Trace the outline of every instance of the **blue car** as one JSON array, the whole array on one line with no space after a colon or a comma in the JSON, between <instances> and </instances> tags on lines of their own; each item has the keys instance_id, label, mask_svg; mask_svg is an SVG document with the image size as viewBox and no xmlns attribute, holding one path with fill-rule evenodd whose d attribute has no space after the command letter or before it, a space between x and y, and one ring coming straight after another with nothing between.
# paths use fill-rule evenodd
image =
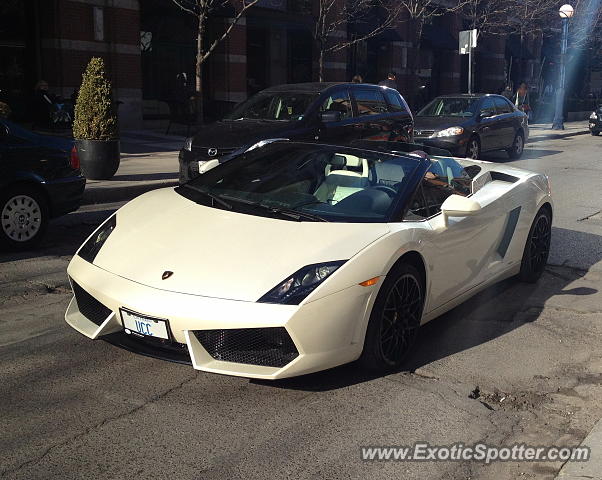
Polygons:
<instances>
[{"instance_id":1,"label":"blue car","mask_svg":"<svg viewBox=\"0 0 602 480\"><path fill-rule=\"evenodd\" d=\"M49 219L57 217L78 209L81 203L85 186L85 179L81 174L77 150L72 139L37 134L0 117L0 248L21 249L29 248L39 242L47 228Z\"/></svg>"}]
</instances>

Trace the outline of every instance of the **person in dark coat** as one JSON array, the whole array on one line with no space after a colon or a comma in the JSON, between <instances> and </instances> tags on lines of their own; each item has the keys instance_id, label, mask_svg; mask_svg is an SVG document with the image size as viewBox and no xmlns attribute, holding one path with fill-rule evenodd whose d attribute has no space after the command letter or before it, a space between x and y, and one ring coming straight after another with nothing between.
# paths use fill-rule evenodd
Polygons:
<instances>
[{"instance_id":1,"label":"person in dark coat","mask_svg":"<svg viewBox=\"0 0 602 480\"><path fill-rule=\"evenodd\" d=\"M396 74L393 72L389 72L386 79L378 83L379 86L384 86L390 88L397 89Z\"/></svg>"}]
</instances>

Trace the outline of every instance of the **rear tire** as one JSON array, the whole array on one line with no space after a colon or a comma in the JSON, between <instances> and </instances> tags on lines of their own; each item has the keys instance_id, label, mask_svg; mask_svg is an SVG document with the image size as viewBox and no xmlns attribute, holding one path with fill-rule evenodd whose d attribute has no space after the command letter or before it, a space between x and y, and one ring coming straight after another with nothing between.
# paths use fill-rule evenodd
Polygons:
<instances>
[{"instance_id":1,"label":"rear tire","mask_svg":"<svg viewBox=\"0 0 602 480\"><path fill-rule=\"evenodd\" d=\"M19 185L10 188L0 194L0 246L15 250L22 250L30 248L40 241L48 225L49 213L48 202L42 193L35 188L28 185Z\"/></svg>"},{"instance_id":2,"label":"rear tire","mask_svg":"<svg viewBox=\"0 0 602 480\"><path fill-rule=\"evenodd\" d=\"M550 248L551 232L551 213L547 208L543 207L538 212L531 226L525 247L522 259L520 272L518 276L521 281L531 283L535 283L541 276L547 263Z\"/></svg>"},{"instance_id":3,"label":"rear tire","mask_svg":"<svg viewBox=\"0 0 602 480\"><path fill-rule=\"evenodd\" d=\"M467 146L466 154L466 158L478 160L481 154L481 147L479 139L477 136L474 136L469 139Z\"/></svg>"},{"instance_id":4,"label":"rear tire","mask_svg":"<svg viewBox=\"0 0 602 480\"><path fill-rule=\"evenodd\" d=\"M522 133L518 132L515 136L513 143L511 148L507 149L508 156L512 159L516 159L520 158L524 150L524 138Z\"/></svg>"},{"instance_id":5,"label":"rear tire","mask_svg":"<svg viewBox=\"0 0 602 480\"><path fill-rule=\"evenodd\" d=\"M371 313L366 333L363 352L359 360L360 364L365 368L372 371L385 372L399 368L403 361L410 352L416 338L420 325L424 303L424 280L416 268L407 264L401 264L393 269L386 277L377 297Z\"/></svg>"}]
</instances>

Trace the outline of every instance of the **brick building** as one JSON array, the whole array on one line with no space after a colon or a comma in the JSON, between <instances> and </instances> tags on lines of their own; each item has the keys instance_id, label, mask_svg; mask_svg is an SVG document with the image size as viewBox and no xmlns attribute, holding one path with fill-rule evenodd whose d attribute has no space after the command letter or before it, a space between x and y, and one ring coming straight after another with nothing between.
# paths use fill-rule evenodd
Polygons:
<instances>
[{"instance_id":1,"label":"brick building","mask_svg":"<svg viewBox=\"0 0 602 480\"><path fill-rule=\"evenodd\" d=\"M126 128L140 128L144 119L161 118L167 114L167 104L178 88L190 88L194 84L195 18L178 9L170 0L1 0L0 5L0 89L14 101L17 115L27 116L26 99L39 79L49 82L52 93L68 98L79 85L82 73L91 55L104 57L113 85L116 99L120 101L119 113L122 126ZM311 34L311 20L305 16L299 0L261 0L234 28L229 38L219 46L204 68L205 100L209 117L216 116L254 92L275 84L317 80L317 53ZM409 97L413 77L409 60L418 43L408 23L402 21L396 28L346 50L326 56L325 80L346 81L359 72L367 82L378 82L391 70L397 71L400 91ZM466 91L467 57L458 55L458 32L466 26L458 15L445 15L424 26L420 44L419 86L423 86L423 100L439 94ZM477 91L498 91L507 79L512 56L505 38L482 38L475 60L475 85ZM211 21L209 36L231 22L232 11L225 9ZM531 58L522 69L526 77L536 75L539 49L530 45ZM334 33L341 36L354 35L353 25Z\"/></svg>"}]
</instances>

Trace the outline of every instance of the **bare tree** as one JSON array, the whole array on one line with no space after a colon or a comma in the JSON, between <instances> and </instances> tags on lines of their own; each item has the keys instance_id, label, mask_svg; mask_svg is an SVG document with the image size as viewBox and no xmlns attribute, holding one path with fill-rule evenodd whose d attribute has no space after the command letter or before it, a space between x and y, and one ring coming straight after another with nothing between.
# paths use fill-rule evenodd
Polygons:
<instances>
[{"instance_id":1,"label":"bare tree","mask_svg":"<svg viewBox=\"0 0 602 480\"><path fill-rule=\"evenodd\" d=\"M406 13L406 21L410 24L413 38L415 39L413 47L414 53L410 58L411 85L410 87L412 104L416 104L416 100L417 87L416 83L420 66L420 51L422 44L422 37L424 26L429 23L431 23L434 18L461 10L464 4L464 0L460 0L455 2L447 2L444 0L399 0L400 5Z\"/></svg>"},{"instance_id":2,"label":"bare tree","mask_svg":"<svg viewBox=\"0 0 602 480\"><path fill-rule=\"evenodd\" d=\"M201 123L203 120L203 86L202 75L204 62L208 59L217 46L227 38L234 27L245 14L247 10L260 1L258 0L172 0L181 10L194 16L197 22L196 39L195 85L197 122ZM217 10L226 8L232 5L235 9L235 13L228 26L210 42L205 43L207 30L207 22Z\"/></svg>"},{"instance_id":3,"label":"bare tree","mask_svg":"<svg viewBox=\"0 0 602 480\"><path fill-rule=\"evenodd\" d=\"M477 29L477 37L483 34L497 35L500 34L506 34L508 29L509 3L507 0L461 0L458 4L460 12L469 23L469 29Z\"/></svg>"},{"instance_id":4,"label":"bare tree","mask_svg":"<svg viewBox=\"0 0 602 480\"><path fill-rule=\"evenodd\" d=\"M403 10L398 1L394 0L318 0L311 10L314 24L312 34L319 51L319 81L324 81L324 59L326 54L344 50L355 44L376 36L387 30L395 27L400 14ZM370 24L368 31L350 38L346 30L348 24L365 22L369 18L378 18L377 24Z\"/></svg>"}]
</instances>

